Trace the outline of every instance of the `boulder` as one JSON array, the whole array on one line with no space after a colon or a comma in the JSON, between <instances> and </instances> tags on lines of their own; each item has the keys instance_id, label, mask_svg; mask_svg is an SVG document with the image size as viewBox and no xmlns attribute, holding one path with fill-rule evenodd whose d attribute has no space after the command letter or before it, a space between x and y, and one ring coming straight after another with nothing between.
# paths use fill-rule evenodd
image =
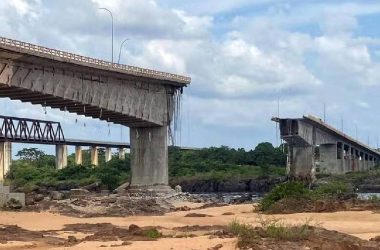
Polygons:
<instances>
[{"instance_id":1,"label":"boulder","mask_svg":"<svg viewBox=\"0 0 380 250\"><path fill-rule=\"evenodd\" d=\"M58 191L51 191L50 195L51 197L51 199L56 200L63 200L64 198L64 197L63 193L62 193Z\"/></svg>"}]
</instances>

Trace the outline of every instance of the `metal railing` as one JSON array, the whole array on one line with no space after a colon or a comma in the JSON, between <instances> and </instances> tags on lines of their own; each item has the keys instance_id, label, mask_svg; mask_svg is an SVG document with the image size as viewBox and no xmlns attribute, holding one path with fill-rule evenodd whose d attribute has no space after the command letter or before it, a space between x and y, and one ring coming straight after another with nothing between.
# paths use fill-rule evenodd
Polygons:
<instances>
[{"instance_id":1,"label":"metal railing","mask_svg":"<svg viewBox=\"0 0 380 250\"><path fill-rule=\"evenodd\" d=\"M113 69L117 69L125 71L127 73L137 74L148 77L155 78L162 78L173 81L189 84L192 78L184 76L160 71L121 64L111 62L93 58L59 50L49 48L33 44L16 40L3 37L0 37L0 45L5 45L17 48L20 48L28 51L35 52L50 56L54 56L62 58L80 62L107 67Z\"/></svg>"}]
</instances>

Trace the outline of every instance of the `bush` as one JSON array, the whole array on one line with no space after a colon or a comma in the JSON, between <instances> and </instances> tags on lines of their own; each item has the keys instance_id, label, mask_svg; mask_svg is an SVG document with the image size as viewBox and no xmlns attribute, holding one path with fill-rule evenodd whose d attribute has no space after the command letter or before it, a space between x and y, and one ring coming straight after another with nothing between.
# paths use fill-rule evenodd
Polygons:
<instances>
[{"instance_id":1,"label":"bush","mask_svg":"<svg viewBox=\"0 0 380 250\"><path fill-rule=\"evenodd\" d=\"M302 240L308 238L311 232L311 228L309 224L311 220L306 220L306 222L302 224L296 225L289 225L285 224L279 220L277 219L264 219L260 218L260 222L261 226L266 234L267 237L276 239L280 240L295 241Z\"/></svg>"},{"instance_id":2,"label":"bush","mask_svg":"<svg viewBox=\"0 0 380 250\"><path fill-rule=\"evenodd\" d=\"M143 235L144 233L144 237L145 236L151 239L156 239L162 236L162 235L156 228L152 228L154 229L151 229L144 231Z\"/></svg>"},{"instance_id":3,"label":"bush","mask_svg":"<svg viewBox=\"0 0 380 250\"><path fill-rule=\"evenodd\" d=\"M313 194L318 198L322 198L335 197L335 196L349 193L350 189L348 185L346 183L339 181L333 181L325 184L321 185L314 190Z\"/></svg>"},{"instance_id":4,"label":"bush","mask_svg":"<svg viewBox=\"0 0 380 250\"><path fill-rule=\"evenodd\" d=\"M305 187L303 183L295 181L290 181L288 182L282 183L278 185L265 195L263 199L259 202L259 206L260 210L265 211L269 209L273 204L282 199L287 198L293 197L304 198L309 198L310 196L310 191Z\"/></svg>"}]
</instances>

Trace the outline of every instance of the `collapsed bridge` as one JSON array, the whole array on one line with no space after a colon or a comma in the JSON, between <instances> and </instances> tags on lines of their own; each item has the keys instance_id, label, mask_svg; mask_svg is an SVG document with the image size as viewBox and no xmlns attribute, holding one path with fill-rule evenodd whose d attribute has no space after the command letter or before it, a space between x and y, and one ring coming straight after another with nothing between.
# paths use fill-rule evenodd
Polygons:
<instances>
[{"instance_id":1,"label":"collapsed bridge","mask_svg":"<svg viewBox=\"0 0 380 250\"><path fill-rule=\"evenodd\" d=\"M338 130L324 122L320 119L309 115L302 118L280 118L274 117L272 120L279 123L281 138L286 141L289 147L288 151L287 172L290 177L298 179L314 180L316 173L335 174L343 174L347 172L364 171L372 169L379 163L380 157L380 152L362 143Z\"/></svg>"},{"instance_id":2,"label":"collapsed bridge","mask_svg":"<svg viewBox=\"0 0 380 250\"><path fill-rule=\"evenodd\" d=\"M130 127L131 169L131 186L137 190L160 186L167 187L168 183L168 129L175 117L178 97L191 80L189 77L126 65L122 65L36 45L6 38L0 36L0 97L4 97L34 104L38 104L123 125Z\"/></svg>"}]
</instances>

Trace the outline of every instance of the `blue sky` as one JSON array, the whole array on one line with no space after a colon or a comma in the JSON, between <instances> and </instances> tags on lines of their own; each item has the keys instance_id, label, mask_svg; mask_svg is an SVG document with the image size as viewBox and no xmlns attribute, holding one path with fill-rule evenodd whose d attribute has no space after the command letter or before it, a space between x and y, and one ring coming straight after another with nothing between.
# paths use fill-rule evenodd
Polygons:
<instances>
[{"instance_id":1,"label":"blue sky","mask_svg":"<svg viewBox=\"0 0 380 250\"><path fill-rule=\"evenodd\" d=\"M277 100L280 99L280 115L284 117L299 117L305 114L323 115L323 107L325 103L327 121L339 129L344 122L344 132L355 136L356 126L360 140L367 142L369 136L371 146L376 146L380 116L378 112L380 87L380 1L341 1L223 0L194 0L190 1L168 0L55 0L5 0L0 2L1 20L0 35L89 56L110 60L110 18L107 13L97 9L103 6L113 11L115 19L115 57L117 57L121 40L129 38L122 52L121 63L167 71L192 76L192 82L183 95L181 131L177 134L179 145L201 147L226 145L230 147L252 149L261 141L275 142L275 126L269 119L277 113ZM128 128L49 109L45 113L42 107L0 98L1 114L39 118L60 121L67 137L85 139L129 141Z\"/></svg>"}]
</instances>

